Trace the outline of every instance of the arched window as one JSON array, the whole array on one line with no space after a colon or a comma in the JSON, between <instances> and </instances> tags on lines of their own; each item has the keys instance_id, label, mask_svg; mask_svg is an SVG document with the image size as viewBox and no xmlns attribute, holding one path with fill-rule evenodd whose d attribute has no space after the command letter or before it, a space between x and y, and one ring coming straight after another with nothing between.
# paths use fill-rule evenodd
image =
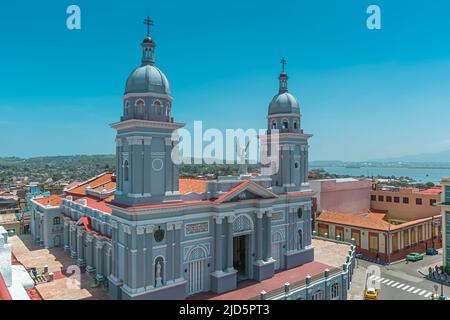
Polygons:
<instances>
[{"instance_id":1,"label":"arched window","mask_svg":"<svg viewBox=\"0 0 450 320\"><path fill-rule=\"evenodd\" d=\"M272 122L272 129L276 129L277 125L276 126L276 122L274 119Z\"/></svg>"},{"instance_id":2,"label":"arched window","mask_svg":"<svg viewBox=\"0 0 450 320\"><path fill-rule=\"evenodd\" d=\"M301 219L303 214L303 208L301 207L300 206L297 210L297 214L299 219Z\"/></svg>"},{"instance_id":3,"label":"arched window","mask_svg":"<svg viewBox=\"0 0 450 320\"><path fill-rule=\"evenodd\" d=\"M127 117L128 116L130 112L128 111L130 111L129 108L129 102L128 99L125 103L124 109L124 113Z\"/></svg>"},{"instance_id":4,"label":"arched window","mask_svg":"<svg viewBox=\"0 0 450 320\"><path fill-rule=\"evenodd\" d=\"M293 124L294 129L298 129L298 125L297 121L294 121Z\"/></svg>"},{"instance_id":5,"label":"arched window","mask_svg":"<svg viewBox=\"0 0 450 320\"><path fill-rule=\"evenodd\" d=\"M297 169L299 168L299 163L297 162L294 163L294 168Z\"/></svg>"},{"instance_id":6,"label":"arched window","mask_svg":"<svg viewBox=\"0 0 450 320\"><path fill-rule=\"evenodd\" d=\"M144 100L140 99L138 99L135 104L136 108L137 114L142 115L144 114L144 110L145 104Z\"/></svg>"},{"instance_id":7,"label":"arched window","mask_svg":"<svg viewBox=\"0 0 450 320\"><path fill-rule=\"evenodd\" d=\"M125 160L124 163L123 167L124 175L124 181L128 181L128 168L129 170L128 160Z\"/></svg>"},{"instance_id":8,"label":"arched window","mask_svg":"<svg viewBox=\"0 0 450 320\"><path fill-rule=\"evenodd\" d=\"M313 294L312 299L313 300L322 300L324 299L324 295L322 290L318 290Z\"/></svg>"},{"instance_id":9,"label":"arched window","mask_svg":"<svg viewBox=\"0 0 450 320\"><path fill-rule=\"evenodd\" d=\"M289 125L288 121L287 119L283 119L282 124L282 129L288 129Z\"/></svg>"},{"instance_id":10,"label":"arched window","mask_svg":"<svg viewBox=\"0 0 450 320\"><path fill-rule=\"evenodd\" d=\"M336 283L332 285L331 292L331 298L334 299L339 297L339 285L340 284Z\"/></svg>"},{"instance_id":11,"label":"arched window","mask_svg":"<svg viewBox=\"0 0 450 320\"><path fill-rule=\"evenodd\" d=\"M303 249L303 233L301 229L299 229L298 232L298 250Z\"/></svg>"},{"instance_id":12,"label":"arched window","mask_svg":"<svg viewBox=\"0 0 450 320\"><path fill-rule=\"evenodd\" d=\"M160 101L159 100L155 100L157 101L154 101L153 106L154 114L159 115L163 115L163 109Z\"/></svg>"}]
</instances>

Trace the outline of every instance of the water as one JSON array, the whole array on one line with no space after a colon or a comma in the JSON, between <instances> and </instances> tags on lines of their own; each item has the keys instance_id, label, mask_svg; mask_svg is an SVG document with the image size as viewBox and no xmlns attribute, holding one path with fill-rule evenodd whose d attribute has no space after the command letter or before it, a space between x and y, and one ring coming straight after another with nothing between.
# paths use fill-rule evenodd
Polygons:
<instances>
[{"instance_id":1,"label":"water","mask_svg":"<svg viewBox=\"0 0 450 320\"><path fill-rule=\"evenodd\" d=\"M424 183L428 182L432 182L436 184L440 182L441 178L446 177L450 177L450 168L446 169L440 168L413 168L401 167L397 168L393 167L367 167L353 168L333 166L330 167L326 166L310 166L310 170L317 169L323 169L329 173L333 174L355 176L365 176L369 177L374 176L392 177L390 176L401 177L408 177L413 179L418 182Z\"/></svg>"}]
</instances>

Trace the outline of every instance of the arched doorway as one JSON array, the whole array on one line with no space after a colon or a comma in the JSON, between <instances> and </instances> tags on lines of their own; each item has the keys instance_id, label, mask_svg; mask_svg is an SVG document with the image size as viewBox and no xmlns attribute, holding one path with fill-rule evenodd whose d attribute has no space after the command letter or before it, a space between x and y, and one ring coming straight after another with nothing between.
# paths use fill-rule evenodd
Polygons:
<instances>
[{"instance_id":1,"label":"arched doorway","mask_svg":"<svg viewBox=\"0 0 450 320\"><path fill-rule=\"evenodd\" d=\"M275 261L275 270L277 270L281 269L284 264L283 257L283 236L281 232L277 231L272 234L272 256Z\"/></svg>"},{"instance_id":2,"label":"arched doorway","mask_svg":"<svg viewBox=\"0 0 450 320\"><path fill-rule=\"evenodd\" d=\"M190 252L188 258L188 294L190 295L202 292L206 290L206 276L207 272L206 267L206 263L207 255L205 250L201 247L194 247Z\"/></svg>"}]
</instances>

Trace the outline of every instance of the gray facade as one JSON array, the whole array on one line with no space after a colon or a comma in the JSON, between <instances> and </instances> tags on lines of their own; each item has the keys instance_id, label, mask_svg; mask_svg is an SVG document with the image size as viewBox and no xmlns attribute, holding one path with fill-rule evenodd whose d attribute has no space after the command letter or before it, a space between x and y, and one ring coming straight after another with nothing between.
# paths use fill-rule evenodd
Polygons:
<instances>
[{"instance_id":1,"label":"gray facade","mask_svg":"<svg viewBox=\"0 0 450 320\"><path fill-rule=\"evenodd\" d=\"M287 76L283 71L280 77L280 90L269 106L268 127L267 134L260 138L269 141L279 132L280 147L260 150L276 156L279 160L277 172L259 176L243 175L232 177L222 177L208 182L204 193L193 196L180 194L178 169L171 156L177 143L171 134L184 125L173 121L171 114L172 99L167 78L155 65L153 40L148 34L142 44L143 52L142 65L131 73L127 81L124 97L124 112L119 122L111 125L116 131L116 188L114 199L107 204L113 213L106 213L88 206L86 200L67 197L62 201L60 214L64 216L63 245L78 264L96 276L97 280L106 284L113 299L182 299L203 292L212 291L219 294L235 289L239 281L250 279L261 281L272 277L276 271L295 267L315 260L312 244L311 192L307 179L308 140L311 135L304 134L300 127L300 110L296 98L287 92ZM89 189L89 195L101 198L110 195Z\"/></svg>"}]
</instances>

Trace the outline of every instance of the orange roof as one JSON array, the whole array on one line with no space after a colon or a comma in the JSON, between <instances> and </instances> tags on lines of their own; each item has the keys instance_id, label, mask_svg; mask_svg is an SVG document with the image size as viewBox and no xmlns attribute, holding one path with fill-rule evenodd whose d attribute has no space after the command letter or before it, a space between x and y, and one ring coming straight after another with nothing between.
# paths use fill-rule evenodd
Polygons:
<instances>
[{"instance_id":1,"label":"orange roof","mask_svg":"<svg viewBox=\"0 0 450 320\"><path fill-rule=\"evenodd\" d=\"M65 193L68 195L77 196L86 196L86 189L89 185L92 189L99 190L104 190L102 189L111 190L115 190L116 188L115 176L110 172L105 172L105 173L84 182L78 185L74 188L66 191Z\"/></svg>"},{"instance_id":2,"label":"orange roof","mask_svg":"<svg viewBox=\"0 0 450 320\"><path fill-rule=\"evenodd\" d=\"M206 192L207 179L196 179L184 178L180 178L179 181L179 191L181 194L196 193L202 193Z\"/></svg>"},{"instance_id":3,"label":"orange roof","mask_svg":"<svg viewBox=\"0 0 450 320\"><path fill-rule=\"evenodd\" d=\"M422 190L418 193L425 194L433 194L438 195L442 193L442 189L440 188L428 188L430 189Z\"/></svg>"},{"instance_id":4,"label":"orange roof","mask_svg":"<svg viewBox=\"0 0 450 320\"><path fill-rule=\"evenodd\" d=\"M239 184L215 200L213 201L216 203L222 202L225 199L237 191L241 190L243 188L253 182L250 180L246 180L246 181Z\"/></svg>"},{"instance_id":5,"label":"orange roof","mask_svg":"<svg viewBox=\"0 0 450 320\"><path fill-rule=\"evenodd\" d=\"M415 220L396 225L390 224L383 219L385 215L384 213L380 213L370 212L355 214L348 214L324 211L317 219L318 222L332 223L364 228L385 231L391 230L392 231L397 230L427 221L432 219L432 217Z\"/></svg>"},{"instance_id":6,"label":"orange roof","mask_svg":"<svg viewBox=\"0 0 450 320\"><path fill-rule=\"evenodd\" d=\"M94 209L99 210L105 213L111 214L112 213L112 209L106 205L113 200L114 196L115 195L112 195L102 200L93 197L88 196L83 198L87 200L87 206Z\"/></svg>"},{"instance_id":7,"label":"orange roof","mask_svg":"<svg viewBox=\"0 0 450 320\"><path fill-rule=\"evenodd\" d=\"M42 198L38 198L32 199L36 202L44 206L50 205L51 206L58 206L61 204L62 200L62 196L60 195L51 195L48 197Z\"/></svg>"}]
</instances>

